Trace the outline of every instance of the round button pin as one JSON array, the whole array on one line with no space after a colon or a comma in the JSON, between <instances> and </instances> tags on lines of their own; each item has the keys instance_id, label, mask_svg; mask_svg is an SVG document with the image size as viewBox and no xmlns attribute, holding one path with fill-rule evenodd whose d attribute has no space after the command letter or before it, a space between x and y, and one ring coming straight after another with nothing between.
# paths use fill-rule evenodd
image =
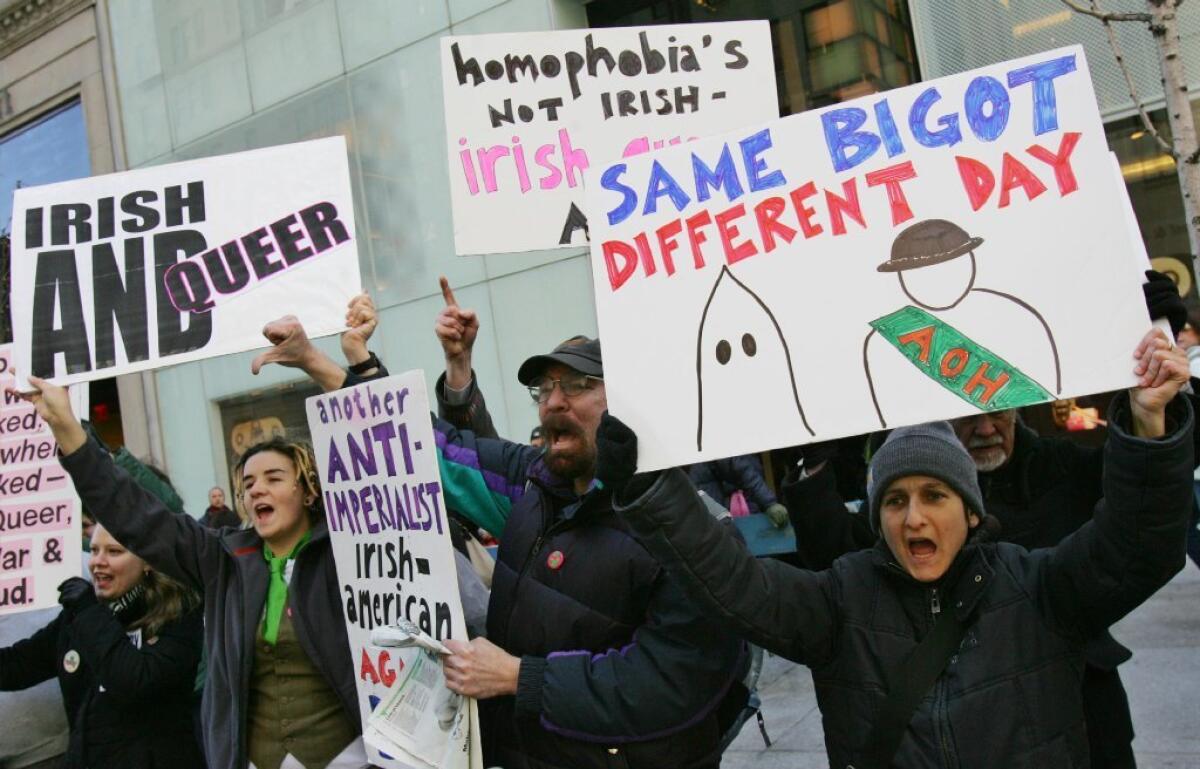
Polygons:
<instances>
[{"instance_id":1,"label":"round button pin","mask_svg":"<svg viewBox=\"0 0 1200 769\"><path fill-rule=\"evenodd\" d=\"M561 551L555 550L549 554L546 563L548 568L552 570L557 570L561 568L565 559L564 555Z\"/></svg>"},{"instance_id":2,"label":"round button pin","mask_svg":"<svg viewBox=\"0 0 1200 769\"><path fill-rule=\"evenodd\" d=\"M63 661L63 666L67 673L73 673L79 668L81 660L78 652L74 650L69 650L65 655Z\"/></svg>"}]
</instances>

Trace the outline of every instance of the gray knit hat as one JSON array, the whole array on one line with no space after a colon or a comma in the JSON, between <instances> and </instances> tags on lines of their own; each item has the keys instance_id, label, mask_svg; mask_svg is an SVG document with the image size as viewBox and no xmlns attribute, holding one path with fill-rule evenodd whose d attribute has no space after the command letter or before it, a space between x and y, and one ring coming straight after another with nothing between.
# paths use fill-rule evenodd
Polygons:
<instances>
[{"instance_id":1,"label":"gray knit hat","mask_svg":"<svg viewBox=\"0 0 1200 769\"><path fill-rule=\"evenodd\" d=\"M962 498L967 508L982 517L985 513L977 473L976 465L947 422L933 422L897 429L890 434L884 443L871 459L867 477L867 487L871 528L879 533L879 512L883 494L895 479L913 475L924 475L939 479L951 486Z\"/></svg>"}]
</instances>

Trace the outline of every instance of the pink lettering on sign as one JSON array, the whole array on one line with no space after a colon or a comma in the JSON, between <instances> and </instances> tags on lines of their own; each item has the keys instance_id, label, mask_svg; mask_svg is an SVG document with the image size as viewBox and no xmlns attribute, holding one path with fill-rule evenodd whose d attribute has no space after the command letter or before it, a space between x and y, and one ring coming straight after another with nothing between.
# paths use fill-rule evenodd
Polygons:
<instances>
[{"instance_id":1,"label":"pink lettering on sign","mask_svg":"<svg viewBox=\"0 0 1200 769\"><path fill-rule=\"evenodd\" d=\"M62 499L0 506L0 536L7 535L55 531L71 529L76 519L76 499Z\"/></svg>"},{"instance_id":2,"label":"pink lettering on sign","mask_svg":"<svg viewBox=\"0 0 1200 769\"><path fill-rule=\"evenodd\" d=\"M20 540L0 540L0 574L29 570L33 566L33 539L22 539ZM61 539L58 545L61 549Z\"/></svg>"},{"instance_id":3,"label":"pink lettering on sign","mask_svg":"<svg viewBox=\"0 0 1200 769\"><path fill-rule=\"evenodd\" d=\"M8 610L15 609L33 604L35 601L35 597L32 580L29 576L6 579L0 579L0 614Z\"/></svg>"},{"instance_id":4,"label":"pink lettering on sign","mask_svg":"<svg viewBox=\"0 0 1200 769\"><path fill-rule=\"evenodd\" d=\"M70 482L66 472L56 463L33 468L0 468L0 499L7 500L34 493L45 491L56 491L66 488Z\"/></svg>"},{"instance_id":5,"label":"pink lettering on sign","mask_svg":"<svg viewBox=\"0 0 1200 769\"><path fill-rule=\"evenodd\" d=\"M509 143L471 149L465 136L459 139L459 158L470 195L496 193L502 185L502 178L510 173L515 175L517 187L524 194L533 189L535 174L538 189L546 190L558 188L565 179L568 187L574 188L582 183L582 174L589 166L586 150L574 146L568 130L564 128L557 132L557 141L526 149L519 136L513 135ZM533 162L532 167L529 161L531 155Z\"/></svg>"}]
</instances>

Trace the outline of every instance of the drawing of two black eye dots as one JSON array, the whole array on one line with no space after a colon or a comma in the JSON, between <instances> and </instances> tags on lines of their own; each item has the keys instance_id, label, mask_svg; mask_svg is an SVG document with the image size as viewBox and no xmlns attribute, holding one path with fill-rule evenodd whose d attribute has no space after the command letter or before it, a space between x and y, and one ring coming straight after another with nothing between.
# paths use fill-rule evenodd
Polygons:
<instances>
[{"instance_id":1,"label":"drawing of two black eye dots","mask_svg":"<svg viewBox=\"0 0 1200 769\"><path fill-rule=\"evenodd\" d=\"M724 365L728 363L732 356L732 347L728 340L722 339L717 343L715 354L719 364ZM749 333L744 333L741 338L741 346L743 351L747 357L755 357L757 350L757 344L753 335Z\"/></svg>"}]
</instances>

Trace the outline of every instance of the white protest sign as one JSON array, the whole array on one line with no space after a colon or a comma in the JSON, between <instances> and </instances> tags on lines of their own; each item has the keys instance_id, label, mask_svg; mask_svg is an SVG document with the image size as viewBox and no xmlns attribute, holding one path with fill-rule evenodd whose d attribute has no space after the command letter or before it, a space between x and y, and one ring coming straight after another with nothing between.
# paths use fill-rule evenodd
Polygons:
<instances>
[{"instance_id":1,"label":"white protest sign","mask_svg":"<svg viewBox=\"0 0 1200 769\"><path fill-rule=\"evenodd\" d=\"M368 729L368 755L374 765L481 769L482 757L476 702L460 698L446 689L438 659L422 649L373 646L370 631L407 619L435 640L467 638L437 461L437 453L423 371L413 371L307 399L306 408L324 496L324 507L342 593L351 655L358 678L359 705L364 726L373 711L400 689L410 694L383 751ZM433 733L420 728L432 721Z\"/></svg>"},{"instance_id":2,"label":"white protest sign","mask_svg":"<svg viewBox=\"0 0 1200 769\"><path fill-rule=\"evenodd\" d=\"M592 261L609 408L638 432L641 469L657 468L1131 386L1132 352L1149 325L1141 291L1131 272L1134 256L1122 184L1114 175L1082 48L1072 47L859 99L594 169L587 178Z\"/></svg>"},{"instance_id":3,"label":"white protest sign","mask_svg":"<svg viewBox=\"0 0 1200 769\"><path fill-rule=\"evenodd\" d=\"M523 251L587 245L581 181L589 165L779 117L769 23L754 21L448 37L442 38L442 77L456 251L459 255Z\"/></svg>"},{"instance_id":4,"label":"white protest sign","mask_svg":"<svg viewBox=\"0 0 1200 769\"><path fill-rule=\"evenodd\" d=\"M335 137L18 190L14 194L11 301L16 363L21 380L30 373L64 384L91 380L263 347L261 328L269 321L288 313L298 316L313 337L343 330L345 305L361 288L345 142Z\"/></svg>"},{"instance_id":5,"label":"white protest sign","mask_svg":"<svg viewBox=\"0 0 1200 769\"><path fill-rule=\"evenodd\" d=\"M81 546L80 501L70 480L58 461L57 444L49 428L38 415L31 404L7 393L6 389L14 384L11 368L11 344L0 345L0 391L4 392L0 406L0 615L56 607L58 602L57 588L64 580L81 575ZM74 414L87 414L87 391L81 387L69 389Z\"/></svg>"}]
</instances>

